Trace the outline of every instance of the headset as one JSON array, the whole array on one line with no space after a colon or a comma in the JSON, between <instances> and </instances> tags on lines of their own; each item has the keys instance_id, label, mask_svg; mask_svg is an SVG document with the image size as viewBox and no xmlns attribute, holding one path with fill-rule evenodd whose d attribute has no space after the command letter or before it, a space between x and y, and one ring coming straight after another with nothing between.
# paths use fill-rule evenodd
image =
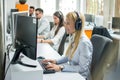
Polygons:
<instances>
[{"instance_id":1,"label":"headset","mask_svg":"<svg viewBox=\"0 0 120 80\"><path fill-rule=\"evenodd\" d=\"M77 19L75 23L75 28L76 30L80 30L82 27L82 20L81 20L79 15L78 12L74 11L76 14L77 15Z\"/></svg>"},{"instance_id":2,"label":"headset","mask_svg":"<svg viewBox=\"0 0 120 80\"><path fill-rule=\"evenodd\" d=\"M60 16L59 17L59 18L61 22L63 18L63 13L60 11L58 11L58 12Z\"/></svg>"}]
</instances>

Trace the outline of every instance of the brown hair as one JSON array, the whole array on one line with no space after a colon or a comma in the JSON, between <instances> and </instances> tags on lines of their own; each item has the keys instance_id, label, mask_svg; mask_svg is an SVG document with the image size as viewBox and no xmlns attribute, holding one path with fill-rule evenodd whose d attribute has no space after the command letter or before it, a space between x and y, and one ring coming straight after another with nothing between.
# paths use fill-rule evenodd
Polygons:
<instances>
[{"instance_id":1,"label":"brown hair","mask_svg":"<svg viewBox=\"0 0 120 80\"><path fill-rule=\"evenodd\" d=\"M59 18L59 22L60 21L58 26L55 32L54 37L56 35L59 30L63 25L64 19L63 13L60 11L56 11L53 15Z\"/></svg>"}]
</instances>

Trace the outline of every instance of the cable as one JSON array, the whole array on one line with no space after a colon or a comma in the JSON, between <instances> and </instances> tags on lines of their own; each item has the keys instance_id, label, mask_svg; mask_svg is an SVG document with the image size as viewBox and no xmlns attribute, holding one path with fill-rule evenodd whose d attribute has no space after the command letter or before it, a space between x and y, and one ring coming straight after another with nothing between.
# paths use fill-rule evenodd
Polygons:
<instances>
[{"instance_id":1,"label":"cable","mask_svg":"<svg viewBox=\"0 0 120 80\"><path fill-rule=\"evenodd\" d=\"M9 55L9 51L13 44L8 44L7 47L7 52L8 58L10 61Z\"/></svg>"},{"instance_id":2,"label":"cable","mask_svg":"<svg viewBox=\"0 0 120 80\"><path fill-rule=\"evenodd\" d=\"M10 60L9 55L9 51L12 45L13 44L8 44L7 47L7 55L9 60ZM11 62L10 62L7 67L5 71L5 73L3 79L4 80L5 80L6 75L10 66Z\"/></svg>"},{"instance_id":3,"label":"cable","mask_svg":"<svg viewBox=\"0 0 120 80\"><path fill-rule=\"evenodd\" d=\"M11 62L8 64L8 67L6 69L3 80L5 80L6 75L10 66Z\"/></svg>"}]
</instances>

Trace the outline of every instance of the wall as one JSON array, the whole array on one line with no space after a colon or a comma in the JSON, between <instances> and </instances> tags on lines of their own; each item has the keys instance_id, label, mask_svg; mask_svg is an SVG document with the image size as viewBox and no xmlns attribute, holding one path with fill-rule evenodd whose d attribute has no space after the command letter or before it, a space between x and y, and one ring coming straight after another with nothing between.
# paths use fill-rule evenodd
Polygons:
<instances>
[{"instance_id":1,"label":"wall","mask_svg":"<svg viewBox=\"0 0 120 80\"><path fill-rule=\"evenodd\" d=\"M120 17L120 0L115 0L115 15L116 17Z\"/></svg>"},{"instance_id":2,"label":"wall","mask_svg":"<svg viewBox=\"0 0 120 80\"><path fill-rule=\"evenodd\" d=\"M114 16L114 10L115 4L115 0L104 0L104 13L103 11L104 15L104 26L107 27L108 27L108 21L111 21L112 18L110 17Z\"/></svg>"},{"instance_id":3,"label":"wall","mask_svg":"<svg viewBox=\"0 0 120 80\"><path fill-rule=\"evenodd\" d=\"M2 79L3 75L3 57L4 53L3 55L4 51L4 36L3 31L4 33L3 28L4 28L3 25L4 27L3 20L3 12L4 14L3 7L3 0L0 0L0 80L4 80Z\"/></svg>"}]
</instances>

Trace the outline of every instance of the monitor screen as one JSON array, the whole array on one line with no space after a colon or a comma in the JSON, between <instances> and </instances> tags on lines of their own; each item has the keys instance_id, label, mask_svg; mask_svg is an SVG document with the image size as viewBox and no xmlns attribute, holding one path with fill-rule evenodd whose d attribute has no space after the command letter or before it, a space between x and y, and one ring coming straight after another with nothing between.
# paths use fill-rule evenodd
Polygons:
<instances>
[{"instance_id":1,"label":"monitor screen","mask_svg":"<svg viewBox=\"0 0 120 80\"><path fill-rule=\"evenodd\" d=\"M14 12L18 12L20 10L16 9L11 9L11 13Z\"/></svg>"},{"instance_id":2,"label":"monitor screen","mask_svg":"<svg viewBox=\"0 0 120 80\"><path fill-rule=\"evenodd\" d=\"M15 27L16 23L17 20L16 19L17 15L26 16L28 16L28 11L25 11L21 12L11 12L11 30L12 42L14 46L14 44L15 32L15 31L16 25Z\"/></svg>"},{"instance_id":3,"label":"monitor screen","mask_svg":"<svg viewBox=\"0 0 120 80\"><path fill-rule=\"evenodd\" d=\"M16 20L16 26L15 41L15 46L16 50L13 58L12 61L13 65L18 59L21 52L22 53L27 56L27 57L31 59L36 60L37 54L36 56L37 48L37 22L36 18L31 17L27 16L17 16L16 18L17 22Z\"/></svg>"},{"instance_id":4,"label":"monitor screen","mask_svg":"<svg viewBox=\"0 0 120 80\"><path fill-rule=\"evenodd\" d=\"M94 16L91 14L85 14L84 13L86 22L94 22Z\"/></svg>"},{"instance_id":5,"label":"monitor screen","mask_svg":"<svg viewBox=\"0 0 120 80\"><path fill-rule=\"evenodd\" d=\"M120 17L112 17L112 28L115 29L120 29Z\"/></svg>"}]
</instances>

